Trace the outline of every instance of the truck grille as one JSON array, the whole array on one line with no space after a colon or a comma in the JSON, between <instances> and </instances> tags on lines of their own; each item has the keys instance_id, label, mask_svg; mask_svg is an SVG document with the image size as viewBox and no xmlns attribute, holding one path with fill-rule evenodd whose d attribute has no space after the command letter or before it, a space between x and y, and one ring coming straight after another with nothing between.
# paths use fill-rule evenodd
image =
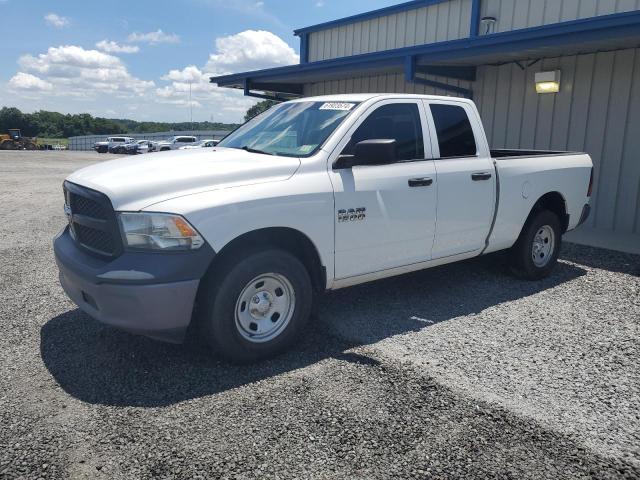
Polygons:
<instances>
[{"instance_id":1,"label":"truck grille","mask_svg":"<svg viewBox=\"0 0 640 480\"><path fill-rule=\"evenodd\" d=\"M116 257L123 251L116 216L110 201L107 196L99 192L65 181L63 186L71 234L74 239L80 247L92 253L105 257Z\"/></svg>"},{"instance_id":2,"label":"truck grille","mask_svg":"<svg viewBox=\"0 0 640 480\"><path fill-rule=\"evenodd\" d=\"M107 214L102 206L93 200L81 196L73 193L70 193L71 199L70 207L72 206L73 213L99 219L106 220L107 218Z\"/></svg>"},{"instance_id":3,"label":"truck grille","mask_svg":"<svg viewBox=\"0 0 640 480\"><path fill-rule=\"evenodd\" d=\"M113 239L112 239L111 235L96 229L90 228L80 224L75 223L73 228L78 242L102 253L112 255L114 251Z\"/></svg>"}]
</instances>

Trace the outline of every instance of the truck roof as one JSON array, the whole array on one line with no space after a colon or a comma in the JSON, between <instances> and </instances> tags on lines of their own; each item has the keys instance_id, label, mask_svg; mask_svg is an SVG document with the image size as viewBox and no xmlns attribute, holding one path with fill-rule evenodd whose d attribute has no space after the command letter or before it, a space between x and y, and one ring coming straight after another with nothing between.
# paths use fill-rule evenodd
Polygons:
<instances>
[{"instance_id":1,"label":"truck roof","mask_svg":"<svg viewBox=\"0 0 640 480\"><path fill-rule=\"evenodd\" d=\"M397 98L413 98L429 100L454 100L472 104L472 101L468 99L460 97L430 95L410 94L384 93L362 93L360 94L344 94L307 97L291 100L293 102L315 101L330 102L343 102L347 101L356 102L362 102L376 98L386 98L390 99Z\"/></svg>"}]
</instances>

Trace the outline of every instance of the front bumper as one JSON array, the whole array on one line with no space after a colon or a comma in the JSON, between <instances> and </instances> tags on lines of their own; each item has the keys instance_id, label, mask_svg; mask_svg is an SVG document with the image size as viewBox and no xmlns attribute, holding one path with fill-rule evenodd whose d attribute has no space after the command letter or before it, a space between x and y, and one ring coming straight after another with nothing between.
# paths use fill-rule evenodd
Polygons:
<instances>
[{"instance_id":1,"label":"front bumper","mask_svg":"<svg viewBox=\"0 0 640 480\"><path fill-rule=\"evenodd\" d=\"M147 253L127 252L116 258L108 261L91 255L79 249L66 228L54 240L54 249L61 285L68 296L81 309L96 320L129 332L173 343L181 343L190 324L196 296L200 281L215 255L209 246L205 245L197 251L180 253Z\"/></svg>"}]
</instances>

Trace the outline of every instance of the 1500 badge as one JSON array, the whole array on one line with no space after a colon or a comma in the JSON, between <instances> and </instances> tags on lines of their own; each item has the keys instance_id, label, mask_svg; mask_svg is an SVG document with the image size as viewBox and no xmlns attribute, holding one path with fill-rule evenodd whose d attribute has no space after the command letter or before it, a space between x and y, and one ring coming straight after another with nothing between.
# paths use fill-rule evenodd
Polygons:
<instances>
[{"instance_id":1,"label":"1500 badge","mask_svg":"<svg viewBox=\"0 0 640 480\"><path fill-rule=\"evenodd\" d=\"M349 209L344 209L338 210L337 215L338 221L339 223L355 221L363 221L366 217L366 208L360 207L361 208Z\"/></svg>"}]
</instances>

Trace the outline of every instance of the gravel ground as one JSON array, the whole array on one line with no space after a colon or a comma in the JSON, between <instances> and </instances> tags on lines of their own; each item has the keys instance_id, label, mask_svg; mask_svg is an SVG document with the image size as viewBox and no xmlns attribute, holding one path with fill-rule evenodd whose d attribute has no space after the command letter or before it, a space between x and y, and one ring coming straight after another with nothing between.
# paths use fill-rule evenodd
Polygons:
<instances>
[{"instance_id":1,"label":"gravel ground","mask_svg":"<svg viewBox=\"0 0 640 480\"><path fill-rule=\"evenodd\" d=\"M63 226L61 181L71 170L107 158L90 152L0 152L0 194L4 223L0 253L0 478L321 478L325 479L422 478L640 478L640 257L566 244L559 267L552 277L540 282L523 282L506 275L499 255L347 289L324 297L308 337L293 351L270 362L244 367L225 365L200 347L166 345L101 326L76 309L59 288L50 238Z\"/></svg>"}]
</instances>

